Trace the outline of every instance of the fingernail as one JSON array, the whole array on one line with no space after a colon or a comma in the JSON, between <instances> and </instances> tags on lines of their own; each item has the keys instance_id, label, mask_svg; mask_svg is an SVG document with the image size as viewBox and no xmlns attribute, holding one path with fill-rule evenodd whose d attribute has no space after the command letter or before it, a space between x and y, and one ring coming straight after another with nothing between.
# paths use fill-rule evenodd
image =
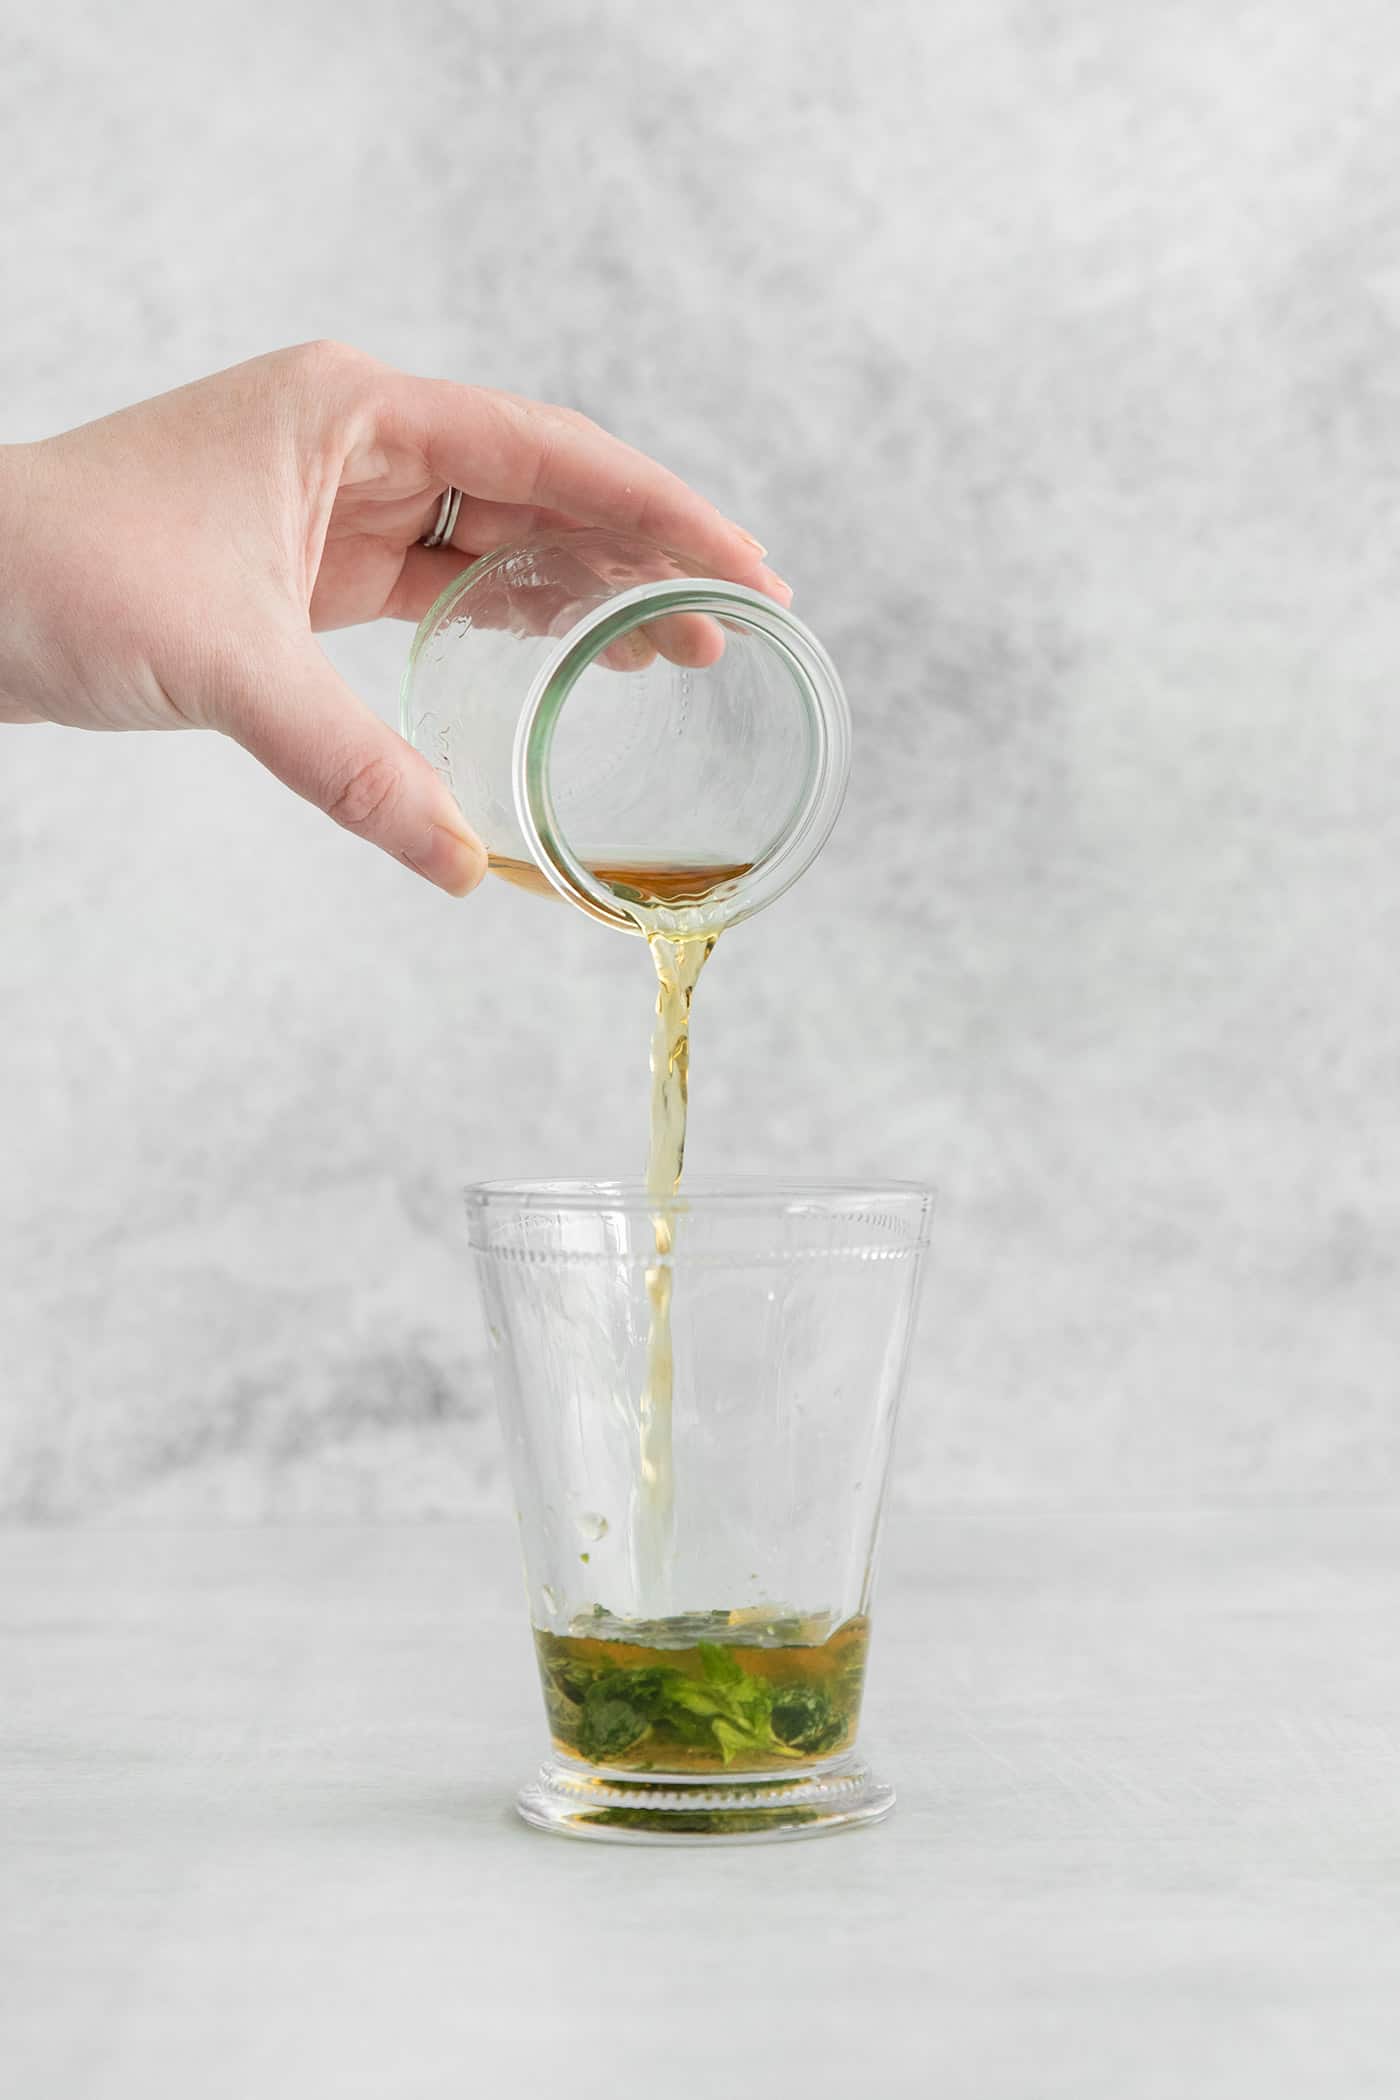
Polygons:
<instances>
[{"instance_id":1,"label":"fingernail","mask_svg":"<svg viewBox=\"0 0 1400 2100\"><path fill-rule=\"evenodd\" d=\"M756 554L762 559L767 553L766 547L749 533L736 526L735 529L746 543L755 550Z\"/></svg>"},{"instance_id":2,"label":"fingernail","mask_svg":"<svg viewBox=\"0 0 1400 2100\"><path fill-rule=\"evenodd\" d=\"M771 596L779 600L785 607L791 604L794 594L791 586L783 579L770 569L764 568L760 573L759 579L760 587Z\"/></svg>"},{"instance_id":3,"label":"fingernail","mask_svg":"<svg viewBox=\"0 0 1400 2100\"><path fill-rule=\"evenodd\" d=\"M644 628L639 627L631 630L621 637L604 652L605 660L621 671L636 671L647 667L656 659L657 651Z\"/></svg>"},{"instance_id":4,"label":"fingernail","mask_svg":"<svg viewBox=\"0 0 1400 2100\"><path fill-rule=\"evenodd\" d=\"M403 856L415 870L437 886L455 896L464 896L478 884L486 870L486 855L479 842L468 835L439 824L432 824L423 849L417 856Z\"/></svg>"}]
</instances>

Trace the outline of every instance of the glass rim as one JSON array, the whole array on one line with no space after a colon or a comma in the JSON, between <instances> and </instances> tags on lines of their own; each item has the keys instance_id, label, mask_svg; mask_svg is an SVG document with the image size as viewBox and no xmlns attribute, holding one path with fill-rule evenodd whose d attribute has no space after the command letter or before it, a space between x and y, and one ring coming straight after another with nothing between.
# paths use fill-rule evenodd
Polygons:
<instances>
[{"instance_id":1,"label":"glass rim","mask_svg":"<svg viewBox=\"0 0 1400 2100\"><path fill-rule=\"evenodd\" d=\"M649 1191L641 1177L607 1180L563 1179L489 1180L466 1185L463 1194L468 1212L570 1211L583 1214L647 1216L670 1206L711 1214L769 1209L778 1214L848 1214L853 1206L891 1208L926 1217L937 1197L930 1184L905 1179L871 1180L829 1178L784 1180L754 1176L694 1176L670 1196Z\"/></svg>"}]
</instances>

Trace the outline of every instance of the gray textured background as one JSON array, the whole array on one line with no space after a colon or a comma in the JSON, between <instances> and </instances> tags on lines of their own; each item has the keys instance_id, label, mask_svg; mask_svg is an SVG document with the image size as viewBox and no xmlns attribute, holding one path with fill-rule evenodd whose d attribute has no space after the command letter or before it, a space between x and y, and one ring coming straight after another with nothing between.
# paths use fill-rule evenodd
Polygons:
<instances>
[{"instance_id":1,"label":"gray textured background","mask_svg":"<svg viewBox=\"0 0 1400 2100\"><path fill-rule=\"evenodd\" d=\"M719 954L697 1013L694 1165L930 1175L944 1197L901 1457L906 1499L1368 1495L1398 1482L1396 1225L1400 1204L1400 523L1400 27L1383 4L833 4L338 7L253 0L168 9L146 4L31 14L0 68L3 434L35 437L278 343L329 333L402 364L574 402L671 462L762 535L848 679L860 740L849 812L817 872ZM457 906L335 830L215 739L0 731L0 1508L20 1517L450 1511L498 1496L496 1451L455 1190L482 1173L628 1171L640 1161L648 971L640 946L496 885ZM406 629L336 637L334 657L392 715Z\"/></svg>"}]
</instances>

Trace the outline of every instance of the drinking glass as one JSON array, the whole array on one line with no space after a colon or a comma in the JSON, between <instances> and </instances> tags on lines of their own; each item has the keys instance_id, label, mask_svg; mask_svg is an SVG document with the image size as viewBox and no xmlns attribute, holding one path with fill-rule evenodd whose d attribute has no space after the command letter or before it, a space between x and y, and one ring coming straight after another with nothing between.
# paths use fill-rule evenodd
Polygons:
<instances>
[{"instance_id":1,"label":"drinking glass","mask_svg":"<svg viewBox=\"0 0 1400 2100\"><path fill-rule=\"evenodd\" d=\"M914 1185L705 1183L666 1199L631 1184L493 1183L468 1191L470 1232L486 1313L552 1747L540 1773L518 1796L526 1822L553 1832L633 1842L758 1841L832 1831L884 1816L894 1798L856 1751L877 1536L927 1228L929 1192ZM667 1308L673 1368L668 1425L645 1420L660 1304Z\"/></svg>"}]
</instances>

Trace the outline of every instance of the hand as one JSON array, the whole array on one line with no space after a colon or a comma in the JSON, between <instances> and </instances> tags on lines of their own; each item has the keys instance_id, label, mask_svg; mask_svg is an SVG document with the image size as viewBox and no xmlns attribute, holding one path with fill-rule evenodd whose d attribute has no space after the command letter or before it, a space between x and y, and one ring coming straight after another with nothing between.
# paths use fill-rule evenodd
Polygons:
<instances>
[{"instance_id":1,"label":"hand","mask_svg":"<svg viewBox=\"0 0 1400 2100\"><path fill-rule=\"evenodd\" d=\"M266 356L39 444L0 449L0 722L46 721L104 729L206 727L229 733L293 790L449 892L465 895L485 872L485 853L434 770L347 688L314 641L313 632L388 615L416 621L467 561L546 524L605 524L678 549L711 573L750 584L787 604L791 593L763 564L763 548L673 475L574 412L480 388L406 376L348 348L318 343ZM465 491L451 548L422 549L446 485Z\"/></svg>"}]
</instances>

